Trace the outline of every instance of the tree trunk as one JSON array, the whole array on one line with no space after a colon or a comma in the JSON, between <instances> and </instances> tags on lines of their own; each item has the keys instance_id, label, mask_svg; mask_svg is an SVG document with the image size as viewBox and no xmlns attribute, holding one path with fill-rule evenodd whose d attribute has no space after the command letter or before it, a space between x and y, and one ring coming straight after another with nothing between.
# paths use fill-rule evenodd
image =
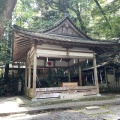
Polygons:
<instances>
[{"instance_id":1,"label":"tree trunk","mask_svg":"<svg viewBox=\"0 0 120 120\"><path fill-rule=\"evenodd\" d=\"M0 14L0 40L1 40L4 33L6 23L10 22L8 21L11 20L12 16L12 13L17 1L18 0L6 0L5 3L5 7L1 8L3 9L1 13Z\"/></svg>"},{"instance_id":2,"label":"tree trunk","mask_svg":"<svg viewBox=\"0 0 120 120\"><path fill-rule=\"evenodd\" d=\"M74 11L76 13L78 21L79 21L80 25L82 31L87 34L87 30L83 20L81 16L81 11L82 13L81 8L79 10L79 6L80 5L76 4L76 12Z\"/></svg>"},{"instance_id":3,"label":"tree trunk","mask_svg":"<svg viewBox=\"0 0 120 120\"><path fill-rule=\"evenodd\" d=\"M83 21L79 12L77 13L77 17L79 21L81 28L82 31L87 34L87 31Z\"/></svg>"}]
</instances>

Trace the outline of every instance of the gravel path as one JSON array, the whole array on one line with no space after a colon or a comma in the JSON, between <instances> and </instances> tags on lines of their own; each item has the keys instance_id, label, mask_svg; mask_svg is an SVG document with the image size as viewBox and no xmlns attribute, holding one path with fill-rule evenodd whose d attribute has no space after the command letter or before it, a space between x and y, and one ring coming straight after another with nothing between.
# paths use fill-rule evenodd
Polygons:
<instances>
[{"instance_id":1,"label":"gravel path","mask_svg":"<svg viewBox=\"0 0 120 120\"><path fill-rule=\"evenodd\" d=\"M81 112L81 109L64 110L50 111L52 112L39 113L31 115L29 114L23 114L13 115L2 117L0 117L0 120L103 120L103 118L111 118L111 120L118 120L118 116L120 120L120 105L107 105L105 106L101 106L104 108L108 110L109 110L111 111L107 113L97 114L88 115Z\"/></svg>"}]
</instances>

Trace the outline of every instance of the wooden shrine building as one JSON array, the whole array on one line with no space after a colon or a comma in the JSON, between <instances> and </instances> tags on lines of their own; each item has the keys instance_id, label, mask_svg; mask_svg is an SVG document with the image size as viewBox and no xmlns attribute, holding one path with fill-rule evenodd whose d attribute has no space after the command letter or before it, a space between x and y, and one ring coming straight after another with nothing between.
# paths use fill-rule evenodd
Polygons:
<instances>
[{"instance_id":1,"label":"wooden shrine building","mask_svg":"<svg viewBox=\"0 0 120 120\"><path fill-rule=\"evenodd\" d=\"M33 99L49 98L53 97L66 98L77 98L84 95L99 94L99 89L97 72L96 63L96 54L101 54L105 52L109 51L113 48L111 47L118 44L118 42L114 41L110 41L94 40L89 37L77 28L74 24L69 17L64 17L66 18L61 19L58 23L54 25L54 27L40 33L27 31L22 29L17 26L13 26L13 62L25 62L26 67L25 74L25 95ZM67 74L67 77L65 81L61 82L58 86L54 87L36 87L38 83L37 82L37 76L38 72L36 72L40 69L45 69L49 68L56 70L54 69L59 68L64 68L64 70ZM90 86L82 86L82 82L81 67L82 63L88 59L93 60L94 72L94 85ZM71 82L71 76L70 72L71 66L77 65L75 64L77 64L79 76L79 81L77 82Z\"/></svg>"}]
</instances>

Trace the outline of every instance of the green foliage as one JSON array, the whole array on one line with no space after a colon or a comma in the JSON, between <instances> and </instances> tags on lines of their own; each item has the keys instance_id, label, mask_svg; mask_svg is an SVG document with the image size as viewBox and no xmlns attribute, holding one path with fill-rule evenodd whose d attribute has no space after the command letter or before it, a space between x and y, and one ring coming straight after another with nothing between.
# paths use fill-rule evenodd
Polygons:
<instances>
[{"instance_id":1,"label":"green foliage","mask_svg":"<svg viewBox=\"0 0 120 120\"><path fill-rule=\"evenodd\" d=\"M79 28L90 36L94 38L100 39L104 39L119 38L120 30L120 5L119 7L120 1L118 0L113 0L112 2L101 0L90 0L92 1L86 0L87 1L81 0L28 0L20 0L19 2L18 0L13 16L13 23L14 23L22 27L28 28L32 30L34 30L41 31L41 30L50 28L55 22L56 21L64 15L67 14L70 16L73 21L77 26Z\"/></svg>"},{"instance_id":2,"label":"green foliage","mask_svg":"<svg viewBox=\"0 0 120 120\"><path fill-rule=\"evenodd\" d=\"M12 55L11 51L12 52L11 48L12 48L11 33L11 29L8 27L10 26L7 27L2 40L0 43L0 65L3 65L7 63L11 62L11 53Z\"/></svg>"},{"instance_id":3,"label":"green foliage","mask_svg":"<svg viewBox=\"0 0 120 120\"><path fill-rule=\"evenodd\" d=\"M27 28L27 27L31 26L33 21L32 17L36 15L38 13L34 10L37 8L31 6L34 6L34 0L28 0L30 1L24 0L18 0L13 14L13 24L15 21L15 24L19 25L19 26Z\"/></svg>"},{"instance_id":4,"label":"green foliage","mask_svg":"<svg viewBox=\"0 0 120 120\"><path fill-rule=\"evenodd\" d=\"M56 20L57 19L59 18L59 14L57 13L55 12L57 11L52 10L44 12L44 16L42 15L42 11L43 10L39 9L39 7L35 1L36 0L30 0L28 3L28 0L20 0L22 1L18 1L18 2L15 9L13 17L14 23L20 26L25 28L29 28L31 30L35 30L40 31L44 29L48 28L53 25ZM40 6L42 7L45 5L43 4Z\"/></svg>"},{"instance_id":5,"label":"green foliage","mask_svg":"<svg viewBox=\"0 0 120 120\"><path fill-rule=\"evenodd\" d=\"M106 0L106 2L101 0L100 1L100 3L108 21L105 20L104 17L100 11L98 7L94 6L91 12L92 17L93 21L93 26L90 27L92 28L90 28L92 32L88 34L90 34L93 37L105 39L118 38L119 38L119 33L120 29L119 31L120 26L119 21L120 19L119 18L120 14L119 9L120 11L119 0L115 0L109 3L108 4Z\"/></svg>"}]
</instances>

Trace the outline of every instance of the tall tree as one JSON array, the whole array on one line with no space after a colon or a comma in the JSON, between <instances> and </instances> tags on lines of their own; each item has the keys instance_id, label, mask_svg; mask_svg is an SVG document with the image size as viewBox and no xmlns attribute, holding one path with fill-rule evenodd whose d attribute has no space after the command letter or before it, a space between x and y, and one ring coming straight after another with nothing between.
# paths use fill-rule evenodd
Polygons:
<instances>
[{"instance_id":1,"label":"tall tree","mask_svg":"<svg viewBox=\"0 0 120 120\"><path fill-rule=\"evenodd\" d=\"M77 26L80 29L86 33L90 36L94 38L100 39L104 39L119 38L120 34L120 19L119 15L120 5L120 0L111 0L113 1L105 0L107 1L101 0L54 0L20 0L17 4L14 12L15 24L16 24L22 27L28 28L34 30L40 31L44 29L46 29L52 26L58 19L62 17L62 15L67 13L73 21Z\"/></svg>"},{"instance_id":2,"label":"tall tree","mask_svg":"<svg viewBox=\"0 0 120 120\"><path fill-rule=\"evenodd\" d=\"M17 1L18 0L0 0L0 40L1 40L4 33L4 31L6 27L6 25L9 21L9 19L10 21L12 17L12 13L14 8Z\"/></svg>"},{"instance_id":3,"label":"tall tree","mask_svg":"<svg viewBox=\"0 0 120 120\"><path fill-rule=\"evenodd\" d=\"M84 1L82 0L45 0L47 1L41 0L37 0L38 3L40 7L41 12L42 10L42 15L46 15L46 13L49 13L51 11L58 11L58 14L66 14L66 13L70 15L70 16L74 18L73 21L74 19L74 21L80 29L86 33L87 33L87 29L85 24L86 24L83 18L84 11L87 9L88 9L88 5L91 3L87 1L89 0Z\"/></svg>"},{"instance_id":4,"label":"tall tree","mask_svg":"<svg viewBox=\"0 0 120 120\"><path fill-rule=\"evenodd\" d=\"M107 23L108 23L110 30L111 28L111 27L108 19L105 12L104 11L98 1L99 0L94 0L99 9Z\"/></svg>"},{"instance_id":5,"label":"tall tree","mask_svg":"<svg viewBox=\"0 0 120 120\"><path fill-rule=\"evenodd\" d=\"M120 32L120 17L119 13L120 7L120 1L118 0L108 1L110 0L102 1L104 0L99 0L99 1L98 5L99 3L101 7L101 11L100 9L97 4L97 3L94 2L93 9L91 10L92 24L89 28L91 32L90 33L91 36L95 38L108 39L119 39L120 37L119 38Z\"/></svg>"}]
</instances>

